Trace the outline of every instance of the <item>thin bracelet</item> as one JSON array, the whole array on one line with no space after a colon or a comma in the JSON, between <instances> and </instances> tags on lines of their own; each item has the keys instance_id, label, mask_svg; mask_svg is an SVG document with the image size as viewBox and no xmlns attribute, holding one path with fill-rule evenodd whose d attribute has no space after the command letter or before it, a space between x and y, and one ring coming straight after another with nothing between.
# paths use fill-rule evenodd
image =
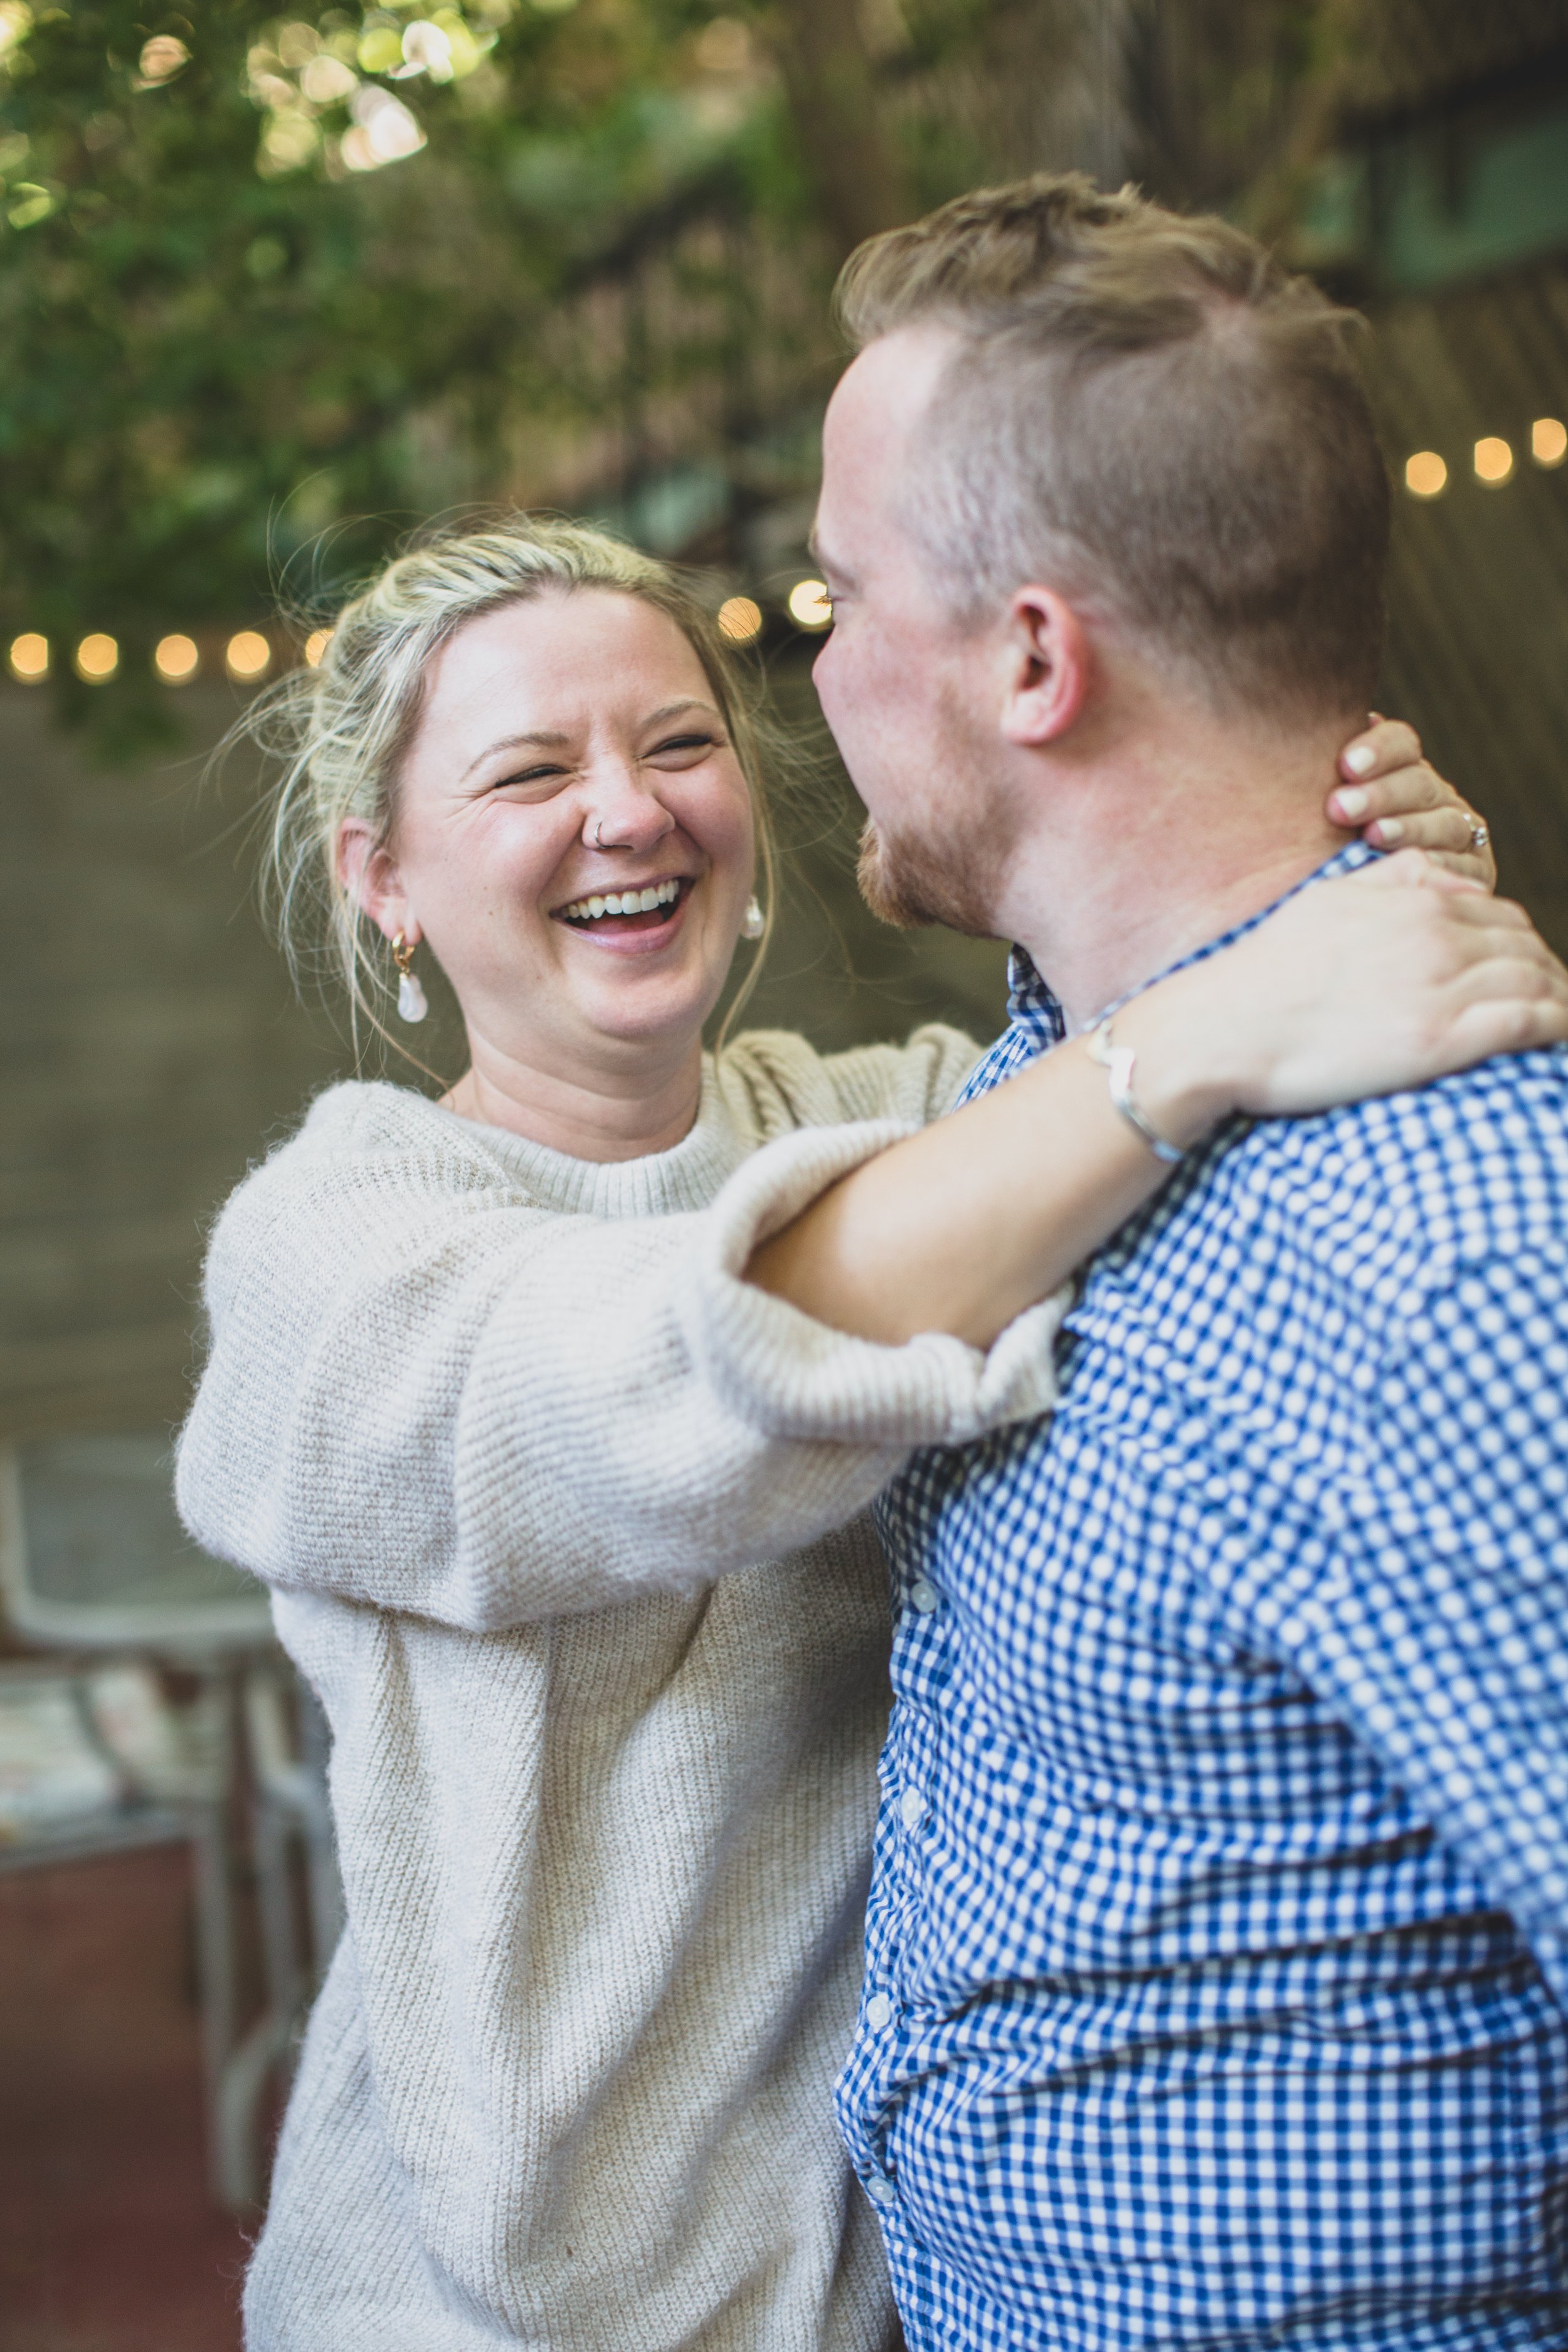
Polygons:
<instances>
[{"instance_id":1,"label":"thin bracelet","mask_svg":"<svg viewBox=\"0 0 1568 2352\"><path fill-rule=\"evenodd\" d=\"M1174 1166L1187 1156L1184 1149L1172 1144L1154 1129L1134 1098L1131 1089L1135 1055L1133 1049L1113 1044L1111 1018L1105 1018L1088 1039L1087 1050L1090 1058L1109 1072L1109 1092L1114 1108L1132 1128L1161 1163Z\"/></svg>"}]
</instances>

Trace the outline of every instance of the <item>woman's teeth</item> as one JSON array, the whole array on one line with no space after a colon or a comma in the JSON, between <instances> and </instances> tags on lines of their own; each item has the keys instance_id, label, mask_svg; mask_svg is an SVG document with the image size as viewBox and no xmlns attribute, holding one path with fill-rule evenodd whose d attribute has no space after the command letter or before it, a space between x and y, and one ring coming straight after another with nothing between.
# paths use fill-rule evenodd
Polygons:
<instances>
[{"instance_id":1,"label":"woman's teeth","mask_svg":"<svg viewBox=\"0 0 1568 2352\"><path fill-rule=\"evenodd\" d=\"M606 915L626 915L651 911L672 903L679 895L681 884L678 878L639 889L590 896L571 904L562 909L563 919L572 921L592 921Z\"/></svg>"}]
</instances>

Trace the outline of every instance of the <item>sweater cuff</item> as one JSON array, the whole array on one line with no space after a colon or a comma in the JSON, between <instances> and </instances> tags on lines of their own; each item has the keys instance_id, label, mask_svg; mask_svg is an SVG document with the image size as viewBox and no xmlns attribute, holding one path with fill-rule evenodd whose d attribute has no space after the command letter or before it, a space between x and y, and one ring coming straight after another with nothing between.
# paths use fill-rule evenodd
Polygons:
<instances>
[{"instance_id":1,"label":"sweater cuff","mask_svg":"<svg viewBox=\"0 0 1568 2352\"><path fill-rule=\"evenodd\" d=\"M1071 1288L1025 1310L984 1352L949 1334L927 1333L894 1347L840 1333L741 1278L751 1254L839 1178L918 1129L885 1121L796 1131L756 1152L724 1187L707 1217L683 1312L689 1341L710 1382L731 1411L770 1437L880 1445L955 1444L1051 1410L1058 1393L1052 1349Z\"/></svg>"}]
</instances>

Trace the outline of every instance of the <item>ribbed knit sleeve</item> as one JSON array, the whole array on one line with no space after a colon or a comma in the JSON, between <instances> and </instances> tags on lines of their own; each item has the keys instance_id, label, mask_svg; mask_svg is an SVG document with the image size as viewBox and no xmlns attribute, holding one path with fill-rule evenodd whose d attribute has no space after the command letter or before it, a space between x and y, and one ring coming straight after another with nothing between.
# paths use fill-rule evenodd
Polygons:
<instances>
[{"instance_id":1,"label":"ribbed knit sleeve","mask_svg":"<svg viewBox=\"0 0 1568 2352\"><path fill-rule=\"evenodd\" d=\"M178 1454L178 1501L196 1539L281 1588L321 1591L479 1631L613 1605L647 1591L689 1591L721 1575L793 1550L849 1519L916 1444L955 1443L1049 1405L1054 1308L1020 1319L985 1357L946 1337L883 1349L829 1331L739 1281L750 1235L774 1228L837 1176L904 1131L902 1125L804 1130L744 1162L708 1206L650 1216L565 1213L540 1202L442 1112L384 1088L345 1088L236 1194L215 1232L206 1280L210 1358ZM375 1116L355 1117L344 1096L376 1099Z\"/></svg>"},{"instance_id":2,"label":"ribbed knit sleeve","mask_svg":"<svg viewBox=\"0 0 1568 2352\"><path fill-rule=\"evenodd\" d=\"M694 1365L705 1372L714 1395L752 1428L803 1442L833 1437L843 1446L897 1447L900 1456L918 1444L961 1444L990 1429L1050 1410L1056 1395L1053 1343L1070 1292L1064 1290L1015 1319L984 1353L948 1334L928 1332L895 1348L841 1334L742 1280L751 1253L839 1178L914 1129L885 1122L804 1130L765 1147L731 1180L700 1226L684 1314Z\"/></svg>"}]
</instances>

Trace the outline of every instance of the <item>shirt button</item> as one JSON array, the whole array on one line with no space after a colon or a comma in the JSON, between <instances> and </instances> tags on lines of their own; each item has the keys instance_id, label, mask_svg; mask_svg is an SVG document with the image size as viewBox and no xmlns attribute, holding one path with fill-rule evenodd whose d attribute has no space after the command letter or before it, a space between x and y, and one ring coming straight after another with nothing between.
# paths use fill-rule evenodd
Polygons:
<instances>
[{"instance_id":1,"label":"shirt button","mask_svg":"<svg viewBox=\"0 0 1568 2352\"><path fill-rule=\"evenodd\" d=\"M893 2184L883 2176L874 2174L865 2184L868 2194L874 2205L883 2209L892 2206L897 2200L897 2191Z\"/></svg>"},{"instance_id":2,"label":"shirt button","mask_svg":"<svg viewBox=\"0 0 1568 2352\"><path fill-rule=\"evenodd\" d=\"M879 2031L888 2025L893 2015L893 2003L885 1992L877 1992L867 2001L865 2011L866 2023L874 2031Z\"/></svg>"},{"instance_id":3,"label":"shirt button","mask_svg":"<svg viewBox=\"0 0 1568 2352\"><path fill-rule=\"evenodd\" d=\"M921 1790L913 1786L905 1788L899 1801L900 1816L906 1829L912 1832L919 1826L926 1812L926 1801Z\"/></svg>"},{"instance_id":4,"label":"shirt button","mask_svg":"<svg viewBox=\"0 0 1568 2352\"><path fill-rule=\"evenodd\" d=\"M910 1590L910 1600L913 1609L921 1613L931 1613L938 1607L941 1597L937 1588L928 1580L923 1577L917 1579Z\"/></svg>"}]
</instances>

